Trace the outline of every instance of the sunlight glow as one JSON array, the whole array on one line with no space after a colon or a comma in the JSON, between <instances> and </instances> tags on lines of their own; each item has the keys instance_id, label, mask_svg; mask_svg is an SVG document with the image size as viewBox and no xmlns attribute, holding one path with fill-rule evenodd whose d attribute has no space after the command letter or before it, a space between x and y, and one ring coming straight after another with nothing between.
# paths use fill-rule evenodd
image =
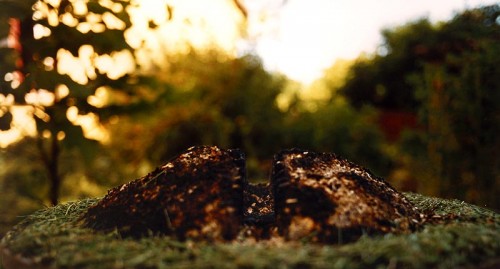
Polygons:
<instances>
[{"instance_id":1,"label":"sunlight glow","mask_svg":"<svg viewBox=\"0 0 500 269\"><path fill-rule=\"evenodd\" d=\"M102 6L112 10L114 13L118 13L122 11L123 9L122 5L121 5L110 0L99 0L99 2Z\"/></svg>"},{"instance_id":2,"label":"sunlight glow","mask_svg":"<svg viewBox=\"0 0 500 269\"><path fill-rule=\"evenodd\" d=\"M117 79L125 75L125 74L129 74L135 71L134 60L134 56L127 50L122 50L124 51L114 52L109 55L105 55L99 56L95 58L95 65L97 69L98 69L100 73L105 74L111 79Z\"/></svg>"},{"instance_id":3,"label":"sunlight glow","mask_svg":"<svg viewBox=\"0 0 500 269\"><path fill-rule=\"evenodd\" d=\"M32 117L33 111L33 107L24 106L22 107L11 107L10 110L13 116L13 120L11 124L12 128L6 131L0 131L0 148L4 148L11 144L20 140L26 136L33 136L36 134L35 123L34 119ZM7 105L12 105L14 101L13 96L8 96L6 97L0 94L0 103Z\"/></svg>"},{"instance_id":4,"label":"sunlight glow","mask_svg":"<svg viewBox=\"0 0 500 269\"><path fill-rule=\"evenodd\" d=\"M40 24L36 24L33 29L34 37L36 39L40 39L45 37L50 36L51 32L52 31L48 28Z\"/></svg>"},{"instance_id":5,"label":"sunlight glow","mask_svg":"<svg viewBox=\"0 0 500 269\"><path fill-rule=\"evenodd\" d=\"M91 45L84 45L79 48L77 56L64 49L60 49L57 53L57 71L62 74L67 74L72 80L83 85L97 77L96 70L112 79L117 79L128 73L135 71L135 66L133 57L129 51L121 51L106 55L98 55ZM26 136L34 135L36 131L33 115L47 122L50 118L43 108L53 105L56 100L60 100L68 95L70 91L66 85L58 85L54 92L43 89L33 89L25 97L26 103L33 106L13 106L13 95L6 96L0 95L1 106L7 106L13 116L10 130L0 132L0 147L4 147ZM82 32L86 33L91 31L96 33L103 32L106 28L122 30L125 28L125 23L109 12L104 13L103 16L87 11L87 0L70 0L75 14L85 18L82 22L69 13L58 15L56 11L50 9L49 5L53 8L58 8L61 2L60 0L46 0L45 2L39 1L35 3L33 17L35 21L46 19L49 25L54 27L62 23L71 27L75 27ZM98 116L92 113L81 115L77 114L73 120L75 125L81 125L85 135L89 138L106 141L109 135L99 123ZM41 24L35 24L33 31L35 40L49 37L52 33L49 28ZM89 102L96 106L103 107L106 101L105 91L99 90L89 98ZM4 80L11 83L11 87L15 89L20 86L21 78L17 72L5 73ZM123 9L121 5L108 0L101 0L100 2L115 12L119 12ZM50 57L46 57L42 60L44 69L49 71L54 68L56 60ZM6 46L16 47L15 40L10 35ZM56 136L60 141L67 135L60 131Z\"/></svg>"},{"instance_id":6,"label":"sunlight glow","mask_svg":"<svg viewBox=\"0 0 500 269\"><path fill-rule=\"evenodd\" d=\"M53 93L44 89L40 89L36 90L32 89L29 93L25 95L25 100L27 104L29 104L37 106L50 106L54 104L55 97Z\"/></svg>"},{"instance_id":7,"label":"sunlight glow","mask_svg":"<svg viewBox=\"0 0 500 269\"><path fill-rule=\"evenodd\" d=\"M57 62L58 60L57 71L61 74L66 74L71 77L72 80L82 85L88 83L88 78L86 74L86 68L81 62L78 57L74 57L70 51L64 49L60 49L57 53Z\"/></svg>"},{"instance_id":8,"label":"sunlight glow","mask_svg":"<svg viewBox=\"0 0 500 269\"><path fill-rule=\"evenodd\" d=\"M57 134L57 140L61 141L65 139L66 135L65 132L61 131L60 130Z\"/></svg>"},{"instance_id":9,"label":"sunlight glow","mask_svg":"<svg viewBox=\"0 0 500 269\"><path fill-rule=\"evenodd\" d=\"M61 15L61 22L66 25L70 27L74 27L78 25L79 21L73 15L69 13L63 13L65 14Z\"/></svg>"},{"instance_id":10,"label":"sunlight glow","mask_svg":"<svg viewBox=\"0 0 500 269\"><path fill-rule=\"evenodd\" d=\"M191 47L198 49L203 49L215 47L234 55L236 54L236 43L242 36L243 32L244 18L236 9L232 1L224 0L214 0L210 1L202 0L167 0L155 1L141 0L138 7L130 8L131 18L133 26L125 34L130 45L138 50L139 64L145 68L165 65L165 59L169 53L188 53ZM151 22L157 25L156 29L152 30L148 27ZM169 5L171 8L172 14L169 13Z\"/></svg>"},{"instance_id":11,"label":"sunlight glow","mask_svg":"<svg viewBox=\"0 0 500 269\"><path fill-rule=\"evenodd\" d=\"M111 53L110 55L98 55L90 45L84 45L79 48L78 57L73 56L70 52L64 49L60 49L57 54L58 63L57 67L59 73L69 75L73 81L83 85L96 78L96 69L101 73L106 75L111 79L117 79L127 74L134 72L135 68L133 55L127 50L120 51Z\"/></svg>"},{"instance_id":12,"label":"sunlight glow","mask_svg":"<svg viewBox=\"0 0 500 269\"><path fill-rule=\"evenodd\" d=\"M88 13L87 4L88 1L84 0L72 0L74 1L69 1L71 2L74 9L74 13L77 15L84 15Z\"/></svg>"},{"instance_id":13,"label":"sunlight glow","mask_svg":"<svg viewBox=\"0 0 500 269\"><path fill-rule=\"evenodd\" d=\"M357 0L313 0L309 1L297 0L289 0L277 14L276 18L260 28L262 34L255 40L257 53L262 57L267 68L274 71L282 72L291 78L308 84L322 75L322 71L330 66L338 59L352 59L363 53L375 53L382 40L380 32L383 28L392 27L425 17L429 18L433 22L450 19L457 12L465 9L499 2L492 0L436 0L406 1L382 0L377 1ZM275 31L266 31L270 26ZM254 9L259 10L258 4Z\"/></svg>"},{"instance_id":14,"label":"sunlight glow","mask_svg":"<svg viewBox=\"0 0 500 269\"><path fill-rule=\"evenodd\" d=\"M108 29L114 29L121 30L125 29L126 26L124 22L111 13L109 12L107 12L102 15L102 20Z\"/></svg>"},{"instance_id":15,"label":"sunlight glow","mask_svg":"<svg viewBox=\"0 0 500 269\"><path fill-rule=\"evenodd\" d=\"M94 95L89 96L87 99L88 104L92 105L92 106L100 108L105 106L108 102L109 95L108 91L106 87L102 86L97 89Z\"/></svg>"},{"instance_id":16,"label":"sunlight glow","mask_svg":"<svg viewBox=\"0 0 500 269\"><path fill-rule=\"evenodd\" d=\"M70 92L68 87L67 86L63 84L59 84L56 88L55 95L56 99L59 100L63 99L64 98L69 95Z\"/></svg>"},{"instance_id":17,"label":"sunlight glow","mask_svg":"<svg viewBox=\"0 0 500 269\"><path fill-rule=\"evenodd\" d=\"M46 71L50 71L53 70L55 61L54 60L52 57L47 57L43 60L44 68Z\"/></svg>"},{"instance_id":18,"label":"sunlight glow","mask_svg":"<svg viewBox=\"0 0 500 269\"><path fill-rule=\"evenodd\" d=\"M51 118L50 117L43 109L43 108L38 107L34 106L32 111L33 113L33 115L42 120L45 122L49 122ZM32 127L35 129L36 124Z\"/></svg>"},{"instance_id":19,"label":"sunlight glow","mask_svg":"<svg viewBox=\"0 0 500 269\"><path fill-rule=\"evenodd\" d=\"M10 94L6 96L4 94L0 94L0 103L2 103L4 105L8 106L12 106L14 103L14 96L11 94ZM1 114L1 110L0 112Z\"/></svg>"},{"instance_id":20,"label":"sunlight glow","mask_svg":"<svg viewBox=\"0 0 500 269\"><path fill-rule=\"evenodd\" d=\"M11 83L11 85L10 85L12 89L15 89L19 87L21 83L21 76L19 72L15 71L14 72L6 73L4 77L4 80Z\"/></svg>"},{"instance_id":21,"label":"sunlight glow","mask_svg":"<svg viewBox=\"0 0 500 269\"><path fill-rule=\"evenodd\" d=\"M83 115L79 114L79 110L75 105L67 109L66 115L69 121L73 123L74 125L81 126L85 137L99 141L102 143L108 143L110 138L108 130L102 126L99 122L99 118L96 114L92 113L85 114Z\"/></svg>"}]
</instances>

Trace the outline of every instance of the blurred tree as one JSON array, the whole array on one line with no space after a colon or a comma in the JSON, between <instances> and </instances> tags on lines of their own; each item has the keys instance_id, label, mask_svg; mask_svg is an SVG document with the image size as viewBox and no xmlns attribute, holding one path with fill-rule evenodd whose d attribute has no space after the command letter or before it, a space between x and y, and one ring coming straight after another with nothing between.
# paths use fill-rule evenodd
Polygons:
<instances>
[{"instance_id":1,"label":"blurred tree","mask_svg":"<svg viewBox=\"0 0 500 269\"><path fill-rule=\"evenodd\" d=\"M330 101L318 103L314 106L300 102L295 102L289 109L290 113L286 117L286 122L284 128L284 144L288 147L296 147L313 150L321 152L334 152L339 155L367 167L372 170L378 175L383 176L387 175L391 168L391 161L384 151L385 140L377 124L377 119L378 113L374 109L366 108L358 110L351 106L342 96L333 96ZM307 109L311 107L315 108L313 110Z\"/></svg>"},{"instance_id":2,"label":"blurred tree","mask_svg":"<svg viewBox=\"0 0 500 269\"><path fill-rule=\"evenodd\" d=\"M129 15L126 10L133 2L119 0L105 1L89 0L91 1L6 0L0 2L0 13L1 35L6 41L0 50L0 78L0 94L4 96L0 109L0 127L4 130L10 128L12 117L11 110L16 106L24 106L28 108L36 124L37 134L35 139L39 155L47 174L50 184L49 199L52 204L57 204L63 176L59 164L62 149L78 148L82 155L90 159L95 143L84 134L78 120L79 115L89 115L96 119L102 119L117 112L115 105L105 106L99 103L97 93L118 89L122 95L128 96L128 104L136 93L127 85L130 81L129 71L134 68L133 49L127 44L123 32L131 26ZM109 64L120 60L118 58L129 60L121 63L120 68L130 64L130 68L119 71ZM5 102L13 98L12 102Z\"/></svg>"},{"instance_id":3,"label":"blurred tree","mask_svg":"<svg viewBox=\"0 0 500 269\"><path fill-rule=\"evenodd\" d=\"M422 182L427 193L443 196L451 196L499 208L498 199L499 183L499 163L498 154L500 147L497 137L500 124L498 116L500 99L500 75L497 68L500 63L500 5L493 5L467 11L456 15L452 20L432 26L427 20L421 20L407 25L383 32L385 42L379 54L370 59L359 60L353 67L346 83L341 89L351 103L358 107L368 104L383 110L394 109L418 113L420 127L404 135L401 151L394 156Z\"/></svg>"},{"instance_id":4,"label":"blurred tree","mask_svg":"<svg viewBox=\"0 0 500 269\"><path fill-rule=\"evenodd\" d=\"M371 57L361 56L351 68L346 83L340 90L349 100L352 104L358 107L367 104L382 109L409 111L416 111L421 100L414 96L415 87L408 79L408 73L424 72L424 63L433 63L438 64L443 62L449 54L459 54L465 51L473 49L476 44L473 39L491 36L498 24L495 13L499 5L494 5L459 14L450 22L433 25L425 18L396 28L383 30L382 34L384 41L377 54Z\"/></svg>"},{"instance_id":5,"label":"blurred tree","mask_svg":"<svg viewBox=\"0 0 500 269\"><path fill-rule=\"evenodd\" d=\"M384 44L379 48L379 53L372 57L362 56L357 61L351 68L345 84L340 90L349 100L354 106L359 107L366 105L372 105L378 108L386 110L414 111L417 107L418 103L413 94L413 88L406 79L407 74L421 69L419 62L420 56L418 53L428 44L433 42L433 37L434 27L425 18L413 23L393 29L388 29L383 31Z\"/></svg>"},{"instance_id":6,"label":"blurred tree","mask_svg":"<svg viewBox=\"0 0 500 269\"><path fill-rule=\"evenodd\" d=\"M451 48L439 62L425 61L423 72L414 74L410 79L416 87L416 98L423 103L419 111L421 121L425 127L425 133L407 137L406 146L418 145L422 148L417 158L421 165L428 165L429 173L438 187L440 196L448 196L451 190L453 195L468 201L484 204L496 208L500 208L498 197L500 189L500 143L497 138L500 131L500 72L498 68L500 61L500 26L498 22L500 15L500 6L493 6L469 11L456 17L448 23L442 26L441 31L443 35L450 35L463 42L446 42L437 48L447 47Z\"/></svg>"},{"instance_id":7,"label":"blurred tree","mask_svg":"<svg viewBox=\"0 0 500 269\"><path fill-rule=\"evenodd\" d=\"M357 108L351 104L341 91L345 86L352 71L353 66L360 63L353 60L338 60L329 68L324 71L323 77L311 85L309 91L314 92L316 96L305 96L289 108L293 115L287 116L287 127L298 132L291 131L292 137L290 146L299 146L321 151L331 151L370 168L380 176L386 176L392 168L392 162L386 151L386 141L379 127L378 122L381 113L369 105Z\"/></svg>"}]
</instances>

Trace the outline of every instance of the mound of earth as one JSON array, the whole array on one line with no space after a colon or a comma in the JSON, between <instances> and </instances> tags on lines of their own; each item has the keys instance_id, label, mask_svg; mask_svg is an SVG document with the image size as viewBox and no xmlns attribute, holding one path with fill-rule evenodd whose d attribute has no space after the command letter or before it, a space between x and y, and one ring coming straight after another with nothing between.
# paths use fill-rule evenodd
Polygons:
<instances>
[{"instance_id":1,"label":"mound of earth","mask_svg":"<svg viewBox=\"0 0 500 269\"><path fill-rule=\"evenodd\" d=\"M294 149L281 151L274 158L270 184L252 185L246 178L244 154L236 149L226 150L215 147L192 147L146 176L113 189L97 204L89 209L81 218L84 226L101 231L111 231L116 229L123 236L143 237L152 234L172 235L181 241L185 239L231 241L243 232L260 240L278 236L288 240L298 240L309 237L314 242L333 243L355 240L364 234L397 233L407 233L415 230L420 222L420 213L416 207L381 178L375 176L366 169L330 153L317 153Z\"/></svg>"},{"instance_id":2,"label":"mound of earth","mask_svg":"<svg viewBox=\"0 0 500 269\"><path fill-rule=\"evenodd\" d=\"M101 231L110 231L117 229L122 236L140 237L155 234L174 235L181 240L188 238L194 238L212 240L230 240L235 238L243 221L243 189L246 182L243 154L238 150L222 150L216 147L196 147L188 150L161 167L143 177L112 189L108 193L98 204L92 207L81 217L85 226Z\"/></svg>"}]
</instances>

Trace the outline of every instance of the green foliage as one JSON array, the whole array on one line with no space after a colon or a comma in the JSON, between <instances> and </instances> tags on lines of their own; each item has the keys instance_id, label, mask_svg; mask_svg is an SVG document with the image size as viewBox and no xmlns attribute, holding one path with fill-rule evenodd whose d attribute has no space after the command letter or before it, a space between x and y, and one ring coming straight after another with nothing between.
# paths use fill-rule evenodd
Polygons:
<instances>
[{"instance_id":1,"label":"green foliage","mask_svg":"<svg viewBox=\"0 0 500 269\"><path fill-rule=\"evenodd\" d=\"M11 112L9 111L1 111L0 120L0 131L5 131L10 129L11 128L11 124L13 117Z\"/></svg>"},{"instance_id":2,"label":"green foliage","mask_svg":"<svg viewBox=\"0 0 500 269\"><path fill-rule=\"evenodd\" d=\"M446 197L456 197L496 208L500 207L497 197L499 189L500 145L496 137L499 131L500 75L497 67L500 63L500 27L498 20L500 13L500 5L492 5L458 14L451 21L432 26L427 20L422 20L397 28L383 31L385 52L370 59L361 60L353 66L349 79L341 90L353 105L360 107L364 104L369 104L384 110L412 111L419 115L419 123L418 129L406 132L393 157L421 183L420 191Z\"/></svg>"},{"instance_id":3,"label":"green foliage","mask_svg":"<svg viewBox=\"0 0 500 269\"><path fill-rule=\"evenodd\" d=\"M499 131L500 122L498 116L500 97L497 92L500 87L498 79L500 75L496 67L500 62L500 58L496 56L500 52L499 47L486 43L480 46L482 52L467 52L459 56L451 55L442 66L427 66L422 76L413 76L415 83L418 87L418 98L424 102L420 110L420 118L426 129L425 135L413 136L420 140L416 145L407 140L402 143L423 147L423 154L415 155L420 163L429 167L432 176L441 191L439 195L447 195L445 190L454 189L454 194L471 201L488 204L495 207L499 206L497 199L500 161L498 155L500 144L496 138ZM448 71L459 66L459 70Z\"/></svg>"},{"instance_id":4,"label":"green foliage","mask_svg":"<svg viewBox=\"0 0 500 269\"><path fill-rule=\"evenodd\" d=\"M340 90L356 108L365 105L371 105L382 109L414 111L418 104L413 95L413 89L406 79L407 74L420 70L421 50L424 50L428 43L433 42L430 33L434 32L434 27L426 20L422 20L400 27L382 32L384 43L380 50L381 52L371 58L360 58L352 67L345 85Z\"/></svg>"},{"instance_id":5,"label":"green foliage","mask_svg":"<svg viewBox=\"0 0 500 269\"><path fill-rule=\"evenodd\" d=\"M416 89L416 98L423 103L418 113L426 131L424 135L417 136L420 140L419 145L425 145L424 154L416 155L416 160L430 169L430 175L437 185L441 196L447 196L446 190L452 189L456 197L498 208L499 175L500 159L498 155L500 144L497 138L500 122L498 117L499 105L500 73L497 68L500 63L500 25L490 22L500 15L500 8L496 6L464 13L442 27L442 36L448 33L468 41L451 43L454 49L448 52L439 64L425 62L423 72L411 75L411 79Z\"/></svg>"},{"instance_id":6,"label":"green foliage","mask_svg":"<svg viewBox=\"0 0 500 269\"><path fill-rule=\"evenodd\" d=\"M318 106L317 110L311 111L304 110L288 117L286 122L284 138L288 147L300 147L322 152L333 152L372 169L379 175L383 175L387 174L390 167L390 160L384 155L384 139L376 123L378 113L372 109L366 108L361 111L356 110L340 97L336 97L325 104Z\"/></svg>"},{"instance_id":7,"label":"green foliage","mask_svg":"<svg viewBox=\"0 0 500 269\"><path fill-rule=\"evenodd\" d=\"M494 5L465 12L456 16L452 21L442 23L438 25L432 25L428 20L424 19L391 29L387 29L382 32L384 42L380 49L378 54L368 58L359 58L352 68L345 86L341 90L357 108L366 104L370 104L382 109L392 109L414 111L422 102L414 96L415 87L408 79L408 74L424 72L424 63L440 64L448 58L450 54L458 55L466 51L477 51L479 40L489 39L493 41L498 38L498 24L497 20L499 5ZM490 45L495 46L495 42Z\"/></svg>"}]
</instances>

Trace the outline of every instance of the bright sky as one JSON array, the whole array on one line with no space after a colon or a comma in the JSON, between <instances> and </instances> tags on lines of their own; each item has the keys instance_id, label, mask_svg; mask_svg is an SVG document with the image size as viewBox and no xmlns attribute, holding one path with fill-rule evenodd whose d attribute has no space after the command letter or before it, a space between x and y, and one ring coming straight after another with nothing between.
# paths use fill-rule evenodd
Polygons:
<instances>
[{"instance_id":1,"label":"bright sky","mask_svg":"<svg viewBox=\"0 0 500 269\"><path fill-rule=\"evenodd\" d=\"M400 25L426 16L433 22L451 19L456 12L481 5L494 4L499 1L487 0L421 0L417 1L403 0L288 0L280 12L274 13L279 17L272 19L268 19L268 25L273 28L262 35L257 39L255 44L258 54L262 57L267 68L281 72L293 79L307 83L312 81L322 75L322 70L332 65L339 58L354 58L363 52L372 53L376 51L377 47L382 41L380 33L381 29ZM256 9L265 7L269 1L261 0L250 0L245 3L256 2L261 4L251 4ZM263 27L253 26L262 31Z\"/></svg>"}]
</instances>

